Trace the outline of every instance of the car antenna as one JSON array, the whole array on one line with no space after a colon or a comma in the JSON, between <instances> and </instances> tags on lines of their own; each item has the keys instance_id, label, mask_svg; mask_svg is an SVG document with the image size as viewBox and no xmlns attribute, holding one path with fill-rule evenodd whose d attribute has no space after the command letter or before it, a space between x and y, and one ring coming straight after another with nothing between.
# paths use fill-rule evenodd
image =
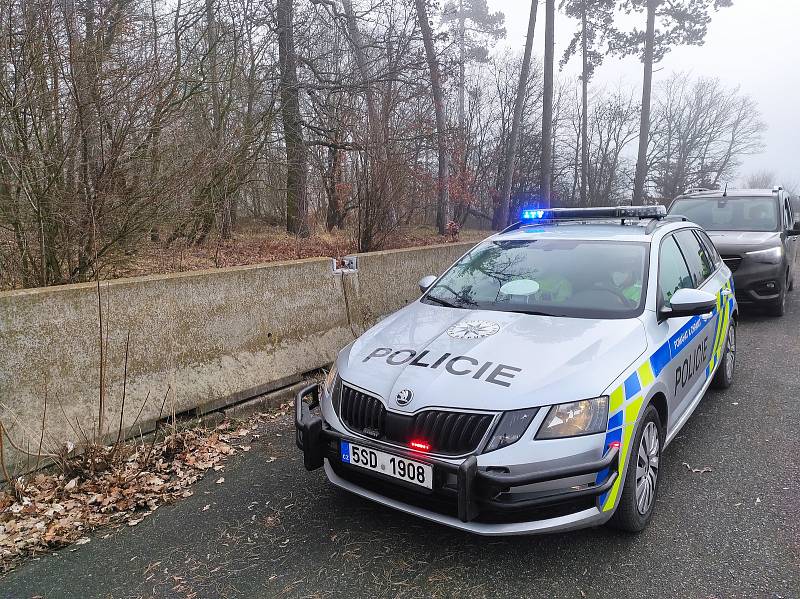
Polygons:
<instances>
[{"instance_id":1,"label":"car antenna","mask_svg":"<svg viewBox=\"0 0 800 599\"><path fill-rule=\"evenodd\" d=\"M724 190L722 198L723 197L727 197L728 184L726 181Z\"/></svg>"}]
</instances>

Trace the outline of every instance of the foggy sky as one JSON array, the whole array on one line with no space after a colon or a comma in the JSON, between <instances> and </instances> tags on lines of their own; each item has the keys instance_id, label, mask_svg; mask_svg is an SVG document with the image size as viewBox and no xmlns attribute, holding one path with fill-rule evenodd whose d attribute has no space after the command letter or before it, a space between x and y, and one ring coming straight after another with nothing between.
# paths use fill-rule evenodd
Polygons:
<instances>
[{"instance_id":1,"label":"foggy sky","mask_svg":"<svg viewBox=\"0 0 800 599\"><path fill-rule=\"evenodd\" d=\"M654 86L674 71L687 71L696 76L716 76L728 87L740 86L742 91L756 100L768 129L764 135L765 150L762 154L744 157L737 182L755 171L772 170L784 185L800 188L800 66L800 0L734 0L734 5L713 15L705 45L674 48L656 68ZM635 86L637 99L641 92L642 64L633 56L622 60L609 56L593 78L593 86ZM487 0L491 10L503 10L506 15L507 38L503 43L521 52L524 47L530 4L527 0ZM556 22L557 61L577 26L577 22L560 15ZM534 49L535 54L541 58L544 47L544 2L539 7ZM570 62L560 76L577 78L580 68L578 56ZM644 28L644 15L640 15L641 27Z\"/></svg>"}]
</instances>

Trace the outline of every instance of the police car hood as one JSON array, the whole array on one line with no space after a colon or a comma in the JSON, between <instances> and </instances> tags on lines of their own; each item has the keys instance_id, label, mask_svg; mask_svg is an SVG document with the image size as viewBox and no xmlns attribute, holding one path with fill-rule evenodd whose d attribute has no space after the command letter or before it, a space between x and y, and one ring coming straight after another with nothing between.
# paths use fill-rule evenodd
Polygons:
<instances>
[{"instance_id":1,"label":"police car hood","mask_svg":"<svg viewBox=\"0 0 800 599\"><path fill-rule=\"evenodd\" d=\"M647 346L643 323L638 319L606 320L552 317L505 312L455 309L416 302L387 318L367 332L341 353L337 361L340 375L345 382L381 397L392 410L413 412L425 407L442 407L484 410L510 410L597 397L629 366L645 352ZM409 395L413 394L407 405L399 406Z\"/></svg>"}]
</instances>

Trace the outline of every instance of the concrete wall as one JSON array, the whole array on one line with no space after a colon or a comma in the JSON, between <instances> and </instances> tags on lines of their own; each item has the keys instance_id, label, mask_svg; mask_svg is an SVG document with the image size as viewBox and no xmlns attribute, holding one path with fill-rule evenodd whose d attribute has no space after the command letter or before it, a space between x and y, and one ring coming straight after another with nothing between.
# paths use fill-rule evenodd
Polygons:
<instances>
[{"instance_id":1,"label":"concrete wall","mask_svg":"<svg viewBox=\"0 0 800 599\"><path fill-rule=\"evenodd\" d=\"M106 354L104 432L115 437L121 409L126 336L131 333L123 421L126 433L142 410L134 433L151 428L166 396L164 414L217 409L296 381L304 374L330 364L337 351L378 319L418 297L417 281L426 274L439 274L472 246L467 243L357 255L358 271L346 274L334 273L330 258L101 282L100 291L107 337ZM51 449L67 441L77 442L97 429L99 418L100 378L100 351L97 290L94 283L0 293L0 419L14 443L36 450L47 391L45 447ZM21 456L6 444L6 450L16 462Z\"/></svg>"}]
</instances>

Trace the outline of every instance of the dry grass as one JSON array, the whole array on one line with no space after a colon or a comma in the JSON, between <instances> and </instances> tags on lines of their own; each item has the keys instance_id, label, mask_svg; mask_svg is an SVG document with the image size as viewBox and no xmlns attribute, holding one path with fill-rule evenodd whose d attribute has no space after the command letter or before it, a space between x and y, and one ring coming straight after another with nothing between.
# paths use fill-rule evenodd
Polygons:
<instances>
[{"instance_id":1,"label":"dry grass","mask_svg":"<svg viewBox=\"0 0 800 599\"><path fill-rule=\"evenodd\" d=\"M317 257L330 257L339 258L356 252L356 243L347 232L318 233L309 238L301 239L289 235L279 227L260 226L252 222L240 229L231 240L212 239L202 246L187 246L180 241L167 248L157 244L148 244L125 262L114 266L105 277L112 278L153 274L162 274L249 265ZM452 242L450 238L440 236L432 227L416 227L406 229L390 238L383 249L396 249L439 244ZM459 234L459 241L480 241L491 233L487 231L465 230Z\"/></svg>"}]
</instances>

